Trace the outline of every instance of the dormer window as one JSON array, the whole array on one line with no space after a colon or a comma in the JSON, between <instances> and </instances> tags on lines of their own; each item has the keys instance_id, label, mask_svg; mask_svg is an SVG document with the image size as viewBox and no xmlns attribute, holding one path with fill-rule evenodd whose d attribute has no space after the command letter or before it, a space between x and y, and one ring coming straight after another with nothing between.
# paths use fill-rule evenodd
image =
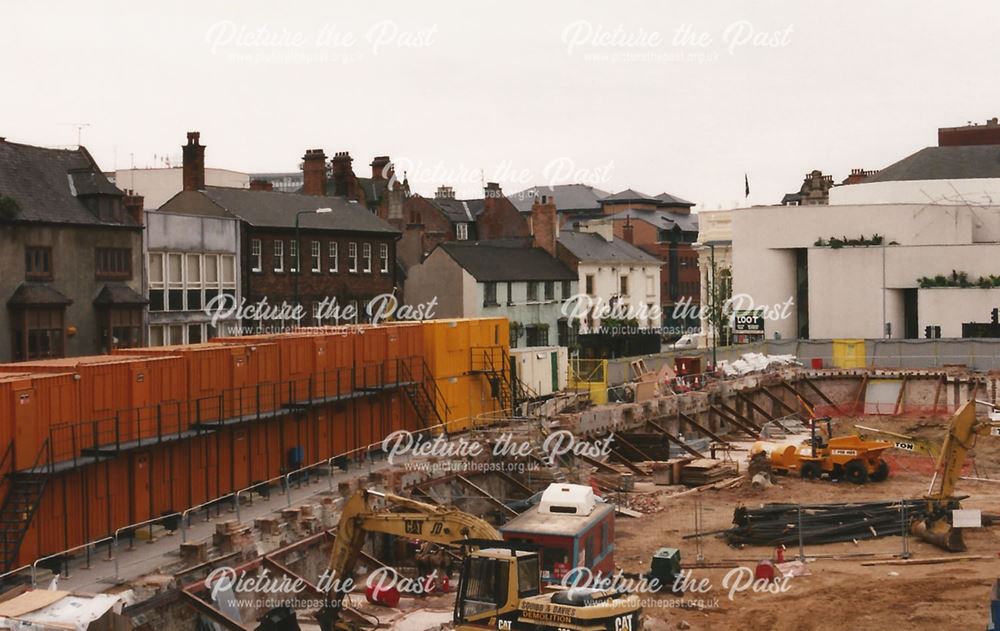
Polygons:
<instances>
[{"instance_id":1,"label":"dormer window","mask_svg":"<svg viewBox=\"0 0 1000 631\"><path fill-rule=\"evenodd\" d=\"M468 240L468 223L457 223L456 226L456 240Z\"/></svg>"},{"instance_id":2,"label":"dormer window","mask_svg":"<svg viewBox=\"0 0 1000 631\"><path fill-rule=\"evenodd\" d=\"M124 221L123 206L120 197L108 195L88 195L80 199L90 211L97 217L99 221L113 223L120 223Z\"/></svg>"}]
</instances>

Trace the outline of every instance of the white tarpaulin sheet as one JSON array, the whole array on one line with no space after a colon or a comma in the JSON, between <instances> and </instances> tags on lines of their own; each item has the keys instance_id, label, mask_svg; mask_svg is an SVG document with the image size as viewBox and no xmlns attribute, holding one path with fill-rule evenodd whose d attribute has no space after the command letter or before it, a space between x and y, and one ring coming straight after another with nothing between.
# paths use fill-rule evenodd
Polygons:
<instances>
[{"instance_id":1,"label":"white tarpaulin sheet","mask_svg":"<svg viewBox=\"0 0 1000 631\"><path fill-rule=\"evenodd\" d=\"M744 353L741 358L733 361L721 360L719 366L725 376L740 376L756 372L762 372L775 367L798 364L794 355L766 355L758 353Z\"/></svg>"},{"instance_id":2,"label":"white tarpaulin sheet","mask_svg":"<svg viewBox=\"0 0 1000 631\"><path fill-rule=\"evenodd\" d=\"M48 631L54 629L63 629L79 631L85 631L91 622L96 621L117 605L124 602L123 595L113 595L100 594L91 596L80 596L66 595L52 603L41 608L19 614L14 617L0 617L0 629L10 629L18 631ZM30 600L34 592L27 592L3 604L6 605L16 605L19 599Z\"/></svg>"}]
</instances>

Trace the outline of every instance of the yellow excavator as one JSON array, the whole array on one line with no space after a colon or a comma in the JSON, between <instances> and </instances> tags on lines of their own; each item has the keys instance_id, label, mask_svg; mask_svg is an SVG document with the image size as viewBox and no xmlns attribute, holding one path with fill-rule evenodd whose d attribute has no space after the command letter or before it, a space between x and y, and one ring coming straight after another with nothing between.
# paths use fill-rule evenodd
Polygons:
<instances>
[{"instance_id":1,"label":"yellow excavator","mask_svg":"<svg viewBox=\"0 0 1000 631\"><path fill-rule=\"evenodd\" d=\"M642 610L637 595L625 595L613 590L572 589L541 594L540 556L522 544L503 541L496 529L484 520L451 507L442 507L387 493L359 490L345 503L329 561L330 585L341 584L353 575L354 568L368 533L382 533L461 548L464 553L453 618L455 631L491 630L528 631L562 630L587 631L635 631L642 628ZM315 613L322 631L356 631L360 627L341 618L346 593L333 594L327 593L325 606ZM371 506L376 498L385 502L381 509Z\"/></svg>"},{"instance_id":2,"label":"yellow excavator","mask_svg":"<svg viewBox=\"0 0 1000 631\"><path fill-rule=\"evenodd\" d=\"M951 519L951 511L960 508L960 503L965 496L955 496L955 488L968 452L975 444L976 438L981 435L1000 436L1000 418L992 404L970 400L957 410L949 424L948 432L941 447L936 468L926 496L927 517L912 522L911 532L922 539L947 551L961 552L966 549L961 529L953 526ZM994 408L987 420L977 419L976 408L977 402Z\"/></svg>"}]
</instances>

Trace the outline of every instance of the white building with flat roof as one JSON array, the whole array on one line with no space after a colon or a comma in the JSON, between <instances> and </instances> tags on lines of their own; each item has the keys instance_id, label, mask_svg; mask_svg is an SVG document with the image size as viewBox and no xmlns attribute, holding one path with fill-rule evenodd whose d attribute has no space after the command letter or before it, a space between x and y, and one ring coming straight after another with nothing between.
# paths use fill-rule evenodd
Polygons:
<instances>
[{"instance_id":1,"label":"white building with flat roof","mask_svg":"<svg viewBox=\"0 0 1000 631\"><path fill-rule=\"evenodd\" d=\"M973 329L966 325L990 323L993 309L1000 307L1000 205L913 204L828 205L824 206L762 206L732 210L732 244L733 294L747 304L768 309L764 335L769 338L921 338L939 332L941 337L961 337Z\"/></svg>"},{"instance_id":2,"label":"white building with flat roof","mask_svg":"<svg viewBox=\"0 0 1000 631\"><path fill-rule=\"evenodd\" d=\"M111 179L120 189L133 191L135 194L144 196L144 208L153 210L157 209L183 189L183 170L181 166L165 168L148 168L120 169L111 174ZM225 169L205 168L205 185L232 188L249 188L250 182L249 174Z\"/></svg>"}]
</instances>

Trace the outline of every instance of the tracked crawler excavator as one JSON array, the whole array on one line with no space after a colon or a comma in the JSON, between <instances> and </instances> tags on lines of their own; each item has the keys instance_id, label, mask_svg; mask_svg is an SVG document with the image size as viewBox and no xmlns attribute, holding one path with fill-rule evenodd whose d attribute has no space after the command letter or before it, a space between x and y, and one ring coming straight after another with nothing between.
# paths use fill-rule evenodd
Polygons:
<instances>
[{"instance_id":1,"label":"tracked crawler excavator","mask_svg":"<svg viewBox=\"0 0 1000 631\"><path fill-rule=\"evenodd\" d=\"M966 549L961 529L953 526L951 519L953 510L960 508L960 501L966 497L955 495L955 489L969 450L973 447L978 436L983 435L1000 436L1000 416L992 404L981 402L993 410L985 421L976 416L976 401L970 400L957 410L949 424L948 432L943 442L928 492L924 497L927 509L927 518L914 521L911 526L912 534L947 551L961 552Z\"/></svg>"},{"instance_id":2,"label":"tracked crawler excavator","mask_svg":"<svg viewBox=\"0 0 1000 631\"><path fill-rule=\"evenodd\" d=\"M537 551L527 550L524 545L503 541L496 529L482 519L450 507L436 506L396 495L359 490L344 505L328 568L334 585L352 577L354 568L368 533L382 533L457 547L464 552L453 617L455 631L493 630L526 631L636 631L642 628L642 611L638 597L609 590L572 589L541 594L540 558ZM325 606L316 613L322 631L355 631L360 628L341 618L346 593L328 593ZM385 506L380 509L371 506L375 497L384 500Z\"/></svg>"}]
</instances>

